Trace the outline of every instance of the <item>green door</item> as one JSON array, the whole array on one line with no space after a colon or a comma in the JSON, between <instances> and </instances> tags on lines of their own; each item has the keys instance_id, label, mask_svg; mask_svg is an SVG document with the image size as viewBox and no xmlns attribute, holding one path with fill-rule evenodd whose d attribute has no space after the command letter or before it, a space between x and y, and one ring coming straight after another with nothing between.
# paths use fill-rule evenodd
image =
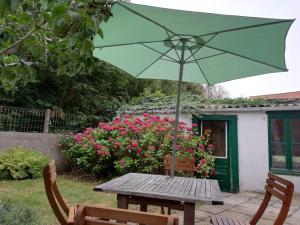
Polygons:
<instances>
[{"instance_id":1,"label":"green door","mask_svg":"<svg viewBox=\"0 0 300 225\"><path fill-rule=\"evenodd\" d=\"M194 123L196 119L197 121L200 133L205 129L209 129L212 130L213 138L213 144L215 145L215 149L213 153L215 157L215 162L216 176L212 177L213 179L217 179L222 191L233 192L238 192L239 188L238 181L238 162L237 139L237 116L219 115L205 115L200 117L200 119L194 117Z\"/></svg>"}]
</instances>

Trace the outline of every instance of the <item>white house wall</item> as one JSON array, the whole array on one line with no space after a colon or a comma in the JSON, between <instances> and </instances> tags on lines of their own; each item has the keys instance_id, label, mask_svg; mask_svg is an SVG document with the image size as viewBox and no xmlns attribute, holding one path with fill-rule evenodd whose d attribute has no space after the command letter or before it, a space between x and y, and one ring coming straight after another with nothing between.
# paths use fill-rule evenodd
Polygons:
<instances>
[{"instance_id":1,"label":"white house wall","mask_svg":"<svg viewBox=\"0 0 300 225\"><path fill-rule=\"evenodd\" d=\"M267 174L269 169L268 160L268 127L267 116L265 113L257 112L251 112L247 113L241 113L237 114L238 118L237 125L238 123L238 138L239 170L239 174L240 190L243 191L251 190L252 191L261 191L263 190Z\"/></svg>"},{"instance_id":2,"label":"white house wall","mask_svg":"<svg viewBox=\"0 0 300 225\"><path fill-rule=\"evenodd\" d=\"M243 112L229 113L225 112L211 113L209 114L230 115L237 115L238 142L239 176L239 187L240 191L256 191L263 192L267 174L269 170L268 136L268 117L264 111L258 112L247 112ZM300 194L300 176L291 176L279 175L293 182L295 186L295 192ZM180 115L180 121L187 123L190 127L192 123L192 115L187 113ZM160 116L174 118L175 114L157 114Z\"/></svg>"},{"instance_id":3,"label":"white house wall","mask_svg":"<svg viewBox=\"0 0 300 225\"><path fill-rule=\"evenodd\" d=\"M240 191L256 191L263 192L268 171L269 171L269 161L268 138L268 118L266 113L264 111L260 112L248 112L226 113L216 113L223 115L237 115L238 142L239 176L239 185ZM293 182L295 186L295 192L300 194L300 176L291 176L279 175Z\"/></svg>"}]
</instances>

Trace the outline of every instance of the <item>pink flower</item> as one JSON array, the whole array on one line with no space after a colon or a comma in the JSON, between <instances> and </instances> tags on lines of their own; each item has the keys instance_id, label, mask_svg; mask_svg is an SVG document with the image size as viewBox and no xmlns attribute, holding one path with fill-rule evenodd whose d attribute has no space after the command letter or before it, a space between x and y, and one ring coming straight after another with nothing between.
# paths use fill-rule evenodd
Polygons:
<instances>
[{"instance_id":1,"label":"pink flower","mask_svg":"<svg viewBox=\"0 0 300 225\"><path fill-rule=\"evenodd\" d=\"M78 142L80 142L82 138L80 134L78 134L75 136L75 140Z\"/></svg>"},{"instance_id":2,"label":"pink flower","mask_svg":"<svg viewBox=\"0 0 300 225\"><path fill-rule=\"evenodd\" d=\"M202 150L206 149L204 148L206 147L202 144L199 144L198 147Z\"/></svg>"},{"instance_id":3,"label":"pink flower","mask_svg":"<svg viewBox=\"0 0 300 225\"><path fill-rule=\"evenodd\" d=\"M138 146L138 142L134 140L130 142L132 143L131 144L133 148L137 148Z\"/></svg>"},{"instance_id":4,"label":"pink flower","mask_svg":"<svg viewBox=\"0 0 300 225\"><path fill-rule=\"evenodd\" d=\"M148 148L148 150L155 150L155 146L151 145L149 145Z\"/></svg>"},{"instance_id":5,"label":"pink flower","mask_svg":"<svg viewBox=\"0 0 300 225\"><path fill-rule=\"evenodd\" d=\"M211 176L216 176L217 174L215 169L212 169L210 173Z\"/></svg>"},{"instance_id":6,"label":"pink flower","mask_svg":"<svg viewBox=\"0 0 300 225\"><path fill-rule=\"evenodd\" d=\"M147 113L143 113L144 118L145 117L149 117L150 115Z\"/></svg>"},{"instance_id":7,"label":"pink flower","mask_svg":"<svg viewBox=\"0 0 300 225\"><path fill-rule=\"evenodd\" d=\"M201 164L206 165L206 163L207 163L205 159L203 159L199 162L201 162Z\"/></svg>"},{"instance_id":8,"label":"pink flower","mask_svg":"<svg viewBox=\"0 0 300 225\"><path fill-rule=\"evenodd\" d=\"M188 151L189 153L193 153L193 149L191 148L189 148Z\"/></svg>"},{"instance_id":9,"label":"pink flower","mask_svg":"<svg viewBox=\"0 0 300 225\"><path fill-rule=\"evenodd\" d=\"M197 123L193 123L192 126L193 127L198 127L198 124Z\"/></svg>"},{"instance_id":10,"label":"pink flower","mask_svg":"<svg viewBox=\"0 0 300 225\"><path fill-rule=\"evenodd\" d=\"M121 145L121 143L119 142L114 142L114 146L117 148L119 148Z\"/></svg>"},{"instance_id":11,"label":"pink flower","mask_svg":"<svg viewBox=\"0 0 300 225\"><path fill-rule=\"evenodd\" d=\"M127 135L128 132L127 131L123 131L119 134L121 134L121 136L123 136Z\"/></svg>"},{"instance_id":12,"label":"pink flower","mask_svg":"<svg viewBox=\"0 0 300 225\"><path fill-rule=\"evenodd\" d=\"M96 144L96 146L95 146L98 150L102 150L103 148L104 147L100 144Z\"/></svg>"},{"instance_id":13,"label":"pink flower","mask_svg":"<svg viewBox=\"0 0 300 225\"><path fill-rule=\"evenodd\" d=\"M125 164L125 160L123 159L122 158L119 162L121 166L124 166Z\"/></svg>"},{"instance_id":14,"label":"pink flower","mask_svg":"<svg viewBox=\"0 0 300 225\"><path fill-rule=\"evenodd\" d=\"M210 149L214 149L216 147L212 144L209 144L208 147Z\"/></svg>"},{"instance_id":15,"label":"pink flower","mask_svg":"<svg viewBox=\"0 0 300 225\"><path fill-rule=\"evenodd\" d=\"M137 150L138 155L139 154L142 153L142 148L139 147Z\"/></svg>"}]
</instances>

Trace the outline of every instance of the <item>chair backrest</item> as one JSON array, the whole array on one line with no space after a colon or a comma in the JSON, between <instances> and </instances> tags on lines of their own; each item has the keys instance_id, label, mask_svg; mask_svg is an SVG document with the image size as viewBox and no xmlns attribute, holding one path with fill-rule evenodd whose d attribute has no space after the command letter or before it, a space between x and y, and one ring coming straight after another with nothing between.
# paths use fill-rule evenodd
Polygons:
<instances>
[{"instance_id":1,"label":"chair backrest","mask_svg":"<svg viewBox=\"0 0 300 225\"><path fill-rule=\"evenodd\" d=\"M55 215L59 221L61 225L67 225L74 224L74 220L73 222L72 219L68 218L69 212L70 214L70 209L65 202L62 197L57 187L56 180L57 175L55 161L51 161L48 165L44 167L43 171L44 183L47 196L48 200Z\"/></svg>"},{"instance_id":2,"label":"chair backrest","mask_svg":"<svg viewBox=\"0 0 300 225\"><path fill-rule=\"evenodd\" d=\"M75 218L75 225L104 225L102 224L109 225L126 225L127 222L147 225L178 225L178 219L177 217L158 214L154 214L145 212L134 211L125 209L115 209L111 208L99 207L84 205L78 207Z\"/></svg>"},{"instance_id":3,"label":"chair backrest","mask_svg":"<svg viewBox=\"0 0 300 225\"><path fill-rule=\"evenodd\" d=\"M282 201L282 205L280 209L279 213L274 223L274 225L283 225L284 222L288 214L292 199L294 188L294 187L293 183L289 181L270 172L269 171L268 176L265 188L266 192L263 200L258 210L250 222L251 225L256 225L259 220L267 208L271 198L273 196L281 200Z\"/></svg>"},{"instance_id":4,"label":"chair backrest","mask_svg":"<svg viewBox=\"0 0 300 225\"><path fill-rule=\"evenodd\" d=\"M180 171L187 174L189 176L194 176L195 166L195 159L193 158L189 159L176 159L175 168L175 170L176 172ZM170 175L171 165L172 157L169 155L167 155L164 159L165 170L165 174L168 175Z\"/></svg>"}]
</instances>

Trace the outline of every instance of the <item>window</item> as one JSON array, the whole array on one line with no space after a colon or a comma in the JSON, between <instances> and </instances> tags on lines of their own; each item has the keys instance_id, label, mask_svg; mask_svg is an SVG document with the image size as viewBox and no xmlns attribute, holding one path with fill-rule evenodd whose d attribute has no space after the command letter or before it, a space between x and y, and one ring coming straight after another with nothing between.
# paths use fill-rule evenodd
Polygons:
<instances>
[{"instance_id":1,"label":"window","mask_svg":"<svg viewBox=\"0 0 300 225\"><path fill-rule=\"evenodd\" d=\"M269 120L269 151L270 169L276 172L281 172L289 174L300 174L300 111L295 111L289 112L268 112Z\"/></svg>"},{"instance_id":2,"label":"window","mask_svg":"<svg viewBox=\"0 0 300 225\"><path fill-rule=\"evenodd\" d=\"M213 155L218 158L227 158L227 121L213 120L205 120L201 121L201 134L203 130L207 128L211 130L213 135L213 143L215 147L214 152L213 150Z\"/></svg>"}]
</instances>

